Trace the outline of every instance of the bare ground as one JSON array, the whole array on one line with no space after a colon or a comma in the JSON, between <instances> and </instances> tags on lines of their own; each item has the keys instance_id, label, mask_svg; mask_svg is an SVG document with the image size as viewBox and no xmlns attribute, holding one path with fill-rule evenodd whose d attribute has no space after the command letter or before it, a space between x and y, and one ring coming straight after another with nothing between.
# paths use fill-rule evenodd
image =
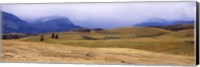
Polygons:
<instances>
[{"instance_id":1,"label":"bare ground","mask_svg":"<svg viewBox=\"0 0 200 67\"><path fill-rule=\"evenodd\" d=\"M38 42L26 42L14 40L3 40L3 46L2 44L3 50L3 57L1 60L1 61L6 62L36 62L55 63L80 63L99 64L151 64L170 65L195 65L195 60L194 56L185 56L166 54L153 52L141 50L124 48L92 48L73 46L68 46L60 44L53 44Z\"/></svg>"}]
</instances>

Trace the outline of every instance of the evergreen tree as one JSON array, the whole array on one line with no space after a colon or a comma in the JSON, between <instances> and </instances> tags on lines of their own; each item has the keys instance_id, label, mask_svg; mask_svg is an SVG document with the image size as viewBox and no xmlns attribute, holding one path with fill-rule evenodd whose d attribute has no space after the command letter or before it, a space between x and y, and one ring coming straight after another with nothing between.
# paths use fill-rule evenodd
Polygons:
<instances>
[{"instance_id":1,"label":"evergreen tree","mask_svg":"<svg viewBox=\"0 0 200 67\"><path fill-rule=\"evenodd\" d=\"M58 34L56 34L55 39L58 39L59 38Z\"/></svg>"},{"instance_id":2,"label":"evergreen tree","mask_svg":"<svg viewBox=\"0 0 200 67\"><path fill-rule=\"evenodd\" d=\"M41 35L40 41L44 41L44 37L45 36Z\"/></svg>"},{"instance_id":3,"label":"evergreen tree","mask_svg":"<svg viewBox=\"0 0 200 67\"><path fill-rule=\"evenodd\" d=\"M55 38L55 34L53 33L52 32L51 38L55 39L53 38Z\"/></svg>"}]
</instances>

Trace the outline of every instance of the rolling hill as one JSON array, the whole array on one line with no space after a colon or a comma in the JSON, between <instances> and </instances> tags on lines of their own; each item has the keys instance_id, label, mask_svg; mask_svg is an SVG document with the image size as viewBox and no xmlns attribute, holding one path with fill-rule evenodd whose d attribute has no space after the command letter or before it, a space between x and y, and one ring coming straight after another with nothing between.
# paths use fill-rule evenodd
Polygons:
<instances>
[{"instance_id":1,"label":"rolling hill","mask_svg":"<svg viewBox=\"0 0 200 67\"><path fill-rule=\"evenodd\" d=\"M15 39L2 40L3 44L3 51L2 61L7 62L51 62L74 63L84 63L115 64L159 64L164 65L168 64L173 65L171 64L178 65L195 65L194 36L194 28L192 24L183 24L164 26L163 25L157 26L153 26L146 24L140 27L130 27L120 28L101 30L96 31L94 30L85 32L75 31L68 31L72 29L81 28L81 27L74 24L66 17L55 16L42 18L37 20L35 24L30 24L22 20L11 14L7 13L3 13L3 27L4 33L11 33L15 32L22 33L39 33L34 35L29 35L23 38ZM58 34L58 39L51 38L53 33ZM44 40L45 41L40 41L42 35ZM166 22L163 20L159 20L159 22ZM156 20L151 20L154 21Z\"/></svg>"},{"instance_id":2,"label":"rolling hill","mask_svg":"<svg viewBox=\"0 0 200 67\"><path fill-rule=\"evenodd\" d=\"M45 41L43 42L49 43L60 44L73 46L92 47L104 47L108 48L108 47L127 48L138 49L150 51L160 52L172 54L185 55L193 56L194 54L194 49L193 35L192 29L190 30L183 30L178 32L171 31L163 29L157 28L149 28L145 27L137 28L131 27L133 28L122 28L107 30L96 32L61 32L56 34L59 34L59 38L58 40L49 38L51 37L51 33L38 35L27 37L20 39L21 41L36 42L40 42L40 36L43 35L45 36ZM180 35L179 37L175 37L176 35ZM170 36L173 35L176 34L175 36ZM184 33L185 31L188 33ZM189 37L189 38L187 37L188 35ZM189 50L184 50L187 49Z\"/></svg>"},{"instance_id":3,"label":"rolling hill","mask_svg":"<svg viewBox=\"0 0 200 67\"><path fill-rule=\"evenodd\" d=\"M57 32L60 38L56 39L52 39L51 36L52 33L41 34L35 35L30 36L14 40L3 40L3 61L16 62L24 61L29 62L46 62L79 63L85 63L114 64L118 63L119 64L159 64L164 65L162 64L185 65L194 65L195 63L194 44L193 29L187 29L178 31L174 31L166 30L161 28L141 27L130 27L126 28L122 28L112 29L100 31L82 32L75 31L65 32ZM44 41L39 41L42 34L44 37Z\"/></svg>"},{"instance_id":4,"label":"rolling hill","mask_svg":"<svg viewBox=\"0 0 200 67\"><path fill-rule=\"evenodd\" d=\"M4 62L25 62L36 63L40 62L47 63L69 63L76 64L74 63L89 64L143 64L148 65L146 64L152 65L150 64L163 65L195 65L195 61L194 57L190 56L181 56L177 55L165 54L157 52L146 51L142 50L135 49L121 48L93 48L74 46L69 46L61 44L57 44L40 42L28 42L12 40L6 40L8 41L3 41L3 52L2 50L3 55L1 61Z\"/></svg>"}]
</instances>

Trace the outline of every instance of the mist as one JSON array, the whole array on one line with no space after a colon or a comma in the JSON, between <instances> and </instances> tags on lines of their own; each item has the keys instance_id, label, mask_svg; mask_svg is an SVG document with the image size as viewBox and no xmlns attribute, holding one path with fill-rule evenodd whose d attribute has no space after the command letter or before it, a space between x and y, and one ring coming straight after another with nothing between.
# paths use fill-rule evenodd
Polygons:
<instances>
[{"instance_id":1,"label":"mist","mask_svg":"<svg viewBox=\"0 0 200 67\"><path fill-rule=\"evenodd\" d=\"M135 24L141 23L148 20L148 19L155 18L163 19L169 21L184 20L186 21L191 20L195 20L196 2L133 2L131 3L73 3L53 4L1 4L1 10L15 15L21 19L30 23L35 23L35 21L41 18L52 16L63 16L68 18L76 25L83 26L81 27L96 28L96 27L103 28L114 28L119 27L132 26Z\"/></svg>"}]
</instances>

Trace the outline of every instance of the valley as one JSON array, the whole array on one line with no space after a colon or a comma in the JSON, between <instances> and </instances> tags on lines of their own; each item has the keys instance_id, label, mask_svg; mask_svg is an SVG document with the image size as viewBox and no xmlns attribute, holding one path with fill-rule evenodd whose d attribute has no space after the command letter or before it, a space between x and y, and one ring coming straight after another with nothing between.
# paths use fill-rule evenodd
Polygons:
<instances>
[{"instance_id":1,"label":"valley","mask_svg":"<svg viewBox=\"0 0 200 67\"><path fill-rule=\"evenodd\" d=\"M15 62L46 63L78 63L85 64L83 63L90 64L136 64L141 65L139 64L162 65L195 65L195 49L194 45L195 43L194 34L195 30L194 25L194 20L175 20L171 21L163 19L157 18L145 18L145 21L140 22L136 22L132 21L126 24L130 26L120 25L122 22L116 22L116 26L111 23L115 23L114 20L120 20L112 18L113 22L107 23L109 20L103 20L96 22L92 20L88 20L82 19L89 22L83 22L83 21L77 25L74 23L78 22L72 22L69 17L57 16L48 16L41 18L33 20L35 21L29 22L25 21L18 17L13 14L5 12L2 12L2 34L3 32L2 39L2 55L1 62ZM97 24L101 24L102 27L98 27ZM81 27L85 25L87 27ZM89 28L93 26L95 28ZM139 24L132 24L137 23Z\"/></svg>"},{"instance_id":2,"label":"valley","mask_svg":"<svg viewBox=\"0 0 200 67\"><path fill-rule=\"evenodd\" d=\"M32 62L55 63L77 63L100 64L148 64L169 65L167 64L174 65L195 65L194 42L194 29L186 29L178 31L165 30L160 28L142 27L129 27L125 28L119 28L99 31L81 32L77 31L61 32L53 32L59 35L59 39L51 39L52 33L41 34L33 35L17 39L3 40L3 55L2 62ZM44 41L39 41L42 34L44 37Z\"/></svg>"}]
</instances>

